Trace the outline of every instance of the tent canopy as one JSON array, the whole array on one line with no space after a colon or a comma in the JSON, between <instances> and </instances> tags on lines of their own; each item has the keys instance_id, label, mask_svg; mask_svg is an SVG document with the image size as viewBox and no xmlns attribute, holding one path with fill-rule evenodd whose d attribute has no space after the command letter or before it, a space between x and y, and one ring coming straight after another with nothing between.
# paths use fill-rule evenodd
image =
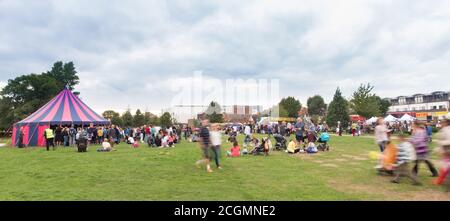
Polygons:
<instances>
[{"instance_id":1,"label":"tent canopy","mask_svg":"<svg viewBox=\"0 0 450 221\"><path fill-rule=\"evenodd\" d=\"M384 120L388 122L393 122L398 120L398 119L391 115L388 115Z\"/></svg>"},{"instance_id":2,"label":"tent canopy","mask_svg":"<svg viewBox=\"0 0 450 221\"><path fill-rule=\"evenodd\" d=\"M43 135L45 129L55 125L81 125L86 126L90 124L99 125L109 125L110 122L96 113L68 89L64 89L54 98L34 113L23 120L15 124L13 128L12 143L18 147L20 134L22 134L22 141L25 146L45 146L45 141Z\"/></svg>"},{"instance_id":3,"label":"tent canopy","mask_svg":"<svg viewBox=\"0 0 450 221\"><path fill-rule=\"evenodd\" d=\"M400 121L409 121L407 122L413 121L416 119L408 114L404 114L400 119Z\"/></svg>"},{"instance_id":4,"label":"tent canopy","mask_svg":"<svg viewBox=\"0 0 450 221\"><path fill-rule=\"evenodd\" d=\"M30 124L65 125L73 124L80 125L87 125L93 123L98 125L102 125L109 124L109 121L104 118L96 113L68 89L64 89L54 98L34 113L29 116L23 120L15 124L19 126Z\"/></svg>"},{"instance_id":5,"label":"tent canopy","mask_svg":"<svg viewBox=\"0 0 450 221\"><path fill-rule=\"evenodd\" d=\"M369 124L375 123L378 119L377 117L376 117L372 117L365 122Z\"/></svg>"}]
</instances>

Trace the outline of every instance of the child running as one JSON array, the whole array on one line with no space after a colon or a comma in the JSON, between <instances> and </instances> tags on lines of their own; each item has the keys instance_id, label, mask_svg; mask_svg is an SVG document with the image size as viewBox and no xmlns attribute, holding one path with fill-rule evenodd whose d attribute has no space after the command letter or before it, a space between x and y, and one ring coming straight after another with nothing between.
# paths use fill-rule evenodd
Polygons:
<instances>
[{"instance_id":1,"label":"child running","mask_svg":"<svg viewBox=\"0 0 450 221\"><path fill-rule=\"evenodd\" d=\"M401 134L397 137L399 137L399 141L401 142L397 147L397 156L396 167L394 171L395 177L391 182L394 183L399 183L402 176L406 176L412 180L414 185L421 185L421 184L418 180L415 174L411 174L411 169L410 171L409 163L414 160L415 160L415 152L414 148L410 142L406 141L405 135Z\"/></svg>"},{"instance_id":2,"label":"child running","mask_svg":"<svg viewBox=\"0 0 450 221\"><path fill-rule=\"evenodd\" d=\"M431 161L430 162L429 158L428 137L423 124L417 122L413 124L413 133L411 142L414 146L416 151L417 159L415 160L415 164L413 170L414 175L418 175L419 165L422 162L426 163L433 177L437 177L438 176L438 172L435 168Z\"/></svg>"}]
</instances>

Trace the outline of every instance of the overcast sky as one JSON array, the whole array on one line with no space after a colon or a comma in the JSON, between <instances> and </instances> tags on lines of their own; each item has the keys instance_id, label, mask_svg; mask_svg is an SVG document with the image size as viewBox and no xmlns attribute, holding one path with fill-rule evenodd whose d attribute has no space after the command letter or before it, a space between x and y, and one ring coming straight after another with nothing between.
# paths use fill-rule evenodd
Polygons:
<instances>
[{"instance_id":1,"label":"overcast sky","mask_svg":"<svg viewBox=\"0 0 450 221\"><path fill-rule=\"evenodd\" d=\"M360 0L332 1L264 1L260 0L194 1L140 1L88 0L40 1L0 0L0 88L9 79L23 74L47 72L55 61L73 61L79 73L81 82L76 88L87 103L99 112L108 109L123 111L126 107L146 109L157 113L170 105L172 78L191 76L194 71L202 71L205 77L222 79L243 78L280 78L280 96L294 96L304 103L309 96L320 93L328 103L339 85L347 98L360 83L369 82L375 86L375 92L383 97L393 97L440 90L449 91L450 73L450 0L418 1L406 0L386 1L382 0L366 1Z\"/></svg>"}]
</instances>

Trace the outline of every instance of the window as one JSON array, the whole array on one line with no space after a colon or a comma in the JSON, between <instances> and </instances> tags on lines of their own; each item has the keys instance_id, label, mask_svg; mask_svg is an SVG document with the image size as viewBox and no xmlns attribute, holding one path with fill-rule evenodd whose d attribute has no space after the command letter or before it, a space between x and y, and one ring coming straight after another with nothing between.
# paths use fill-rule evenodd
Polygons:
<instances>
[{"instance_id":1,"label":"window","mask_svg":"<svg viewBox=\"0 0 450 221\"><path fill-rule=\"evenodd\" d=\"M415 111L416 109L416 107L412 107L412 111Z\"/></svg>"},{"instance_id":2,"label":"window","mask_svg":"<svg viewBox=\"0 0 450 221\"><path fill-rule=\"evenodd\" d=\"M402 104L400 105L405 104L406 104L406 98L404 97L400 97L399 100L399 104Z\"/></svg>"},{"instance_id":3,"label":"window","mask_svg":"<svg viewBox=\"0 0 450 221\"><path fill-rule=\"evenodd\" d=\"M444 93L442 92L435 92L434 94L433 92L434 98L436 101L440 101L444 100Z\"/></svg>"},{"instance_id":4,"label":"window","mask_svg":"<svg viewBox=\"0 0 450 221\"><path fill-rule=\"evenodd\" d=\"M445 109L445 107L446 106L443 105L439 106L439 109Z\"/></svg>"},{"instance_id":5,"label":"window","mask_svg":"<svg viewBox=\"0 0 450 221\"><path fill-rule=\"evenodd\" d=\"M404 111L408 111L408 108L404 108Z\"/></svg>"},{"instance_id":6,"label":"window","mask_svg":"<svg viewBox=\"0 0 450 221\"><path fill-rule=\"evenodd\" d=\"M419 95L415 97L415 103L423 103L423 96L421 95Z\"/></svg>"},{"instance_id":7,"label":"window","mask_svg":"<svg viewBox=\"0 0 450 221\"><path fill-rule=\"evenodd\" d=\"M424 105L423 107L422 105L421 110L425 110L426 109Z\"/></svg>"},{"instance_id":8,"label":"window","mask_svg":"<svg viewBox=\"0 0 450 221\"><path fill-rule=\"evenodd\" d=\"M401 110L399 109L398 107L396 110L397 112Z\"/></svg>"}]
</instances>

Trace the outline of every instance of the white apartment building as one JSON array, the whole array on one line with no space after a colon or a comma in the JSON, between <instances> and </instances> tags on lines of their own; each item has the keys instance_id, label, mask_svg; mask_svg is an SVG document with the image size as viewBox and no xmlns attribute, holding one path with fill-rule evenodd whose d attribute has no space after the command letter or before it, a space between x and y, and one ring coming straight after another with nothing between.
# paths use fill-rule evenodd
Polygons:
<instances>
[{"instance_id":1,"label":"white apartment building","mask_svg":"<svg viewBox=\"0 0 450 221\"><path fill-rule=\"evenodd\" d=\"M396 98L389 99L391 103L391 107L389 108L389 112L413 112L436 111L448 111L450 106L450 99L449 92L438 91L430 94L417 94L410 96L400 96Z\"/></svg>"}]
</instances>

